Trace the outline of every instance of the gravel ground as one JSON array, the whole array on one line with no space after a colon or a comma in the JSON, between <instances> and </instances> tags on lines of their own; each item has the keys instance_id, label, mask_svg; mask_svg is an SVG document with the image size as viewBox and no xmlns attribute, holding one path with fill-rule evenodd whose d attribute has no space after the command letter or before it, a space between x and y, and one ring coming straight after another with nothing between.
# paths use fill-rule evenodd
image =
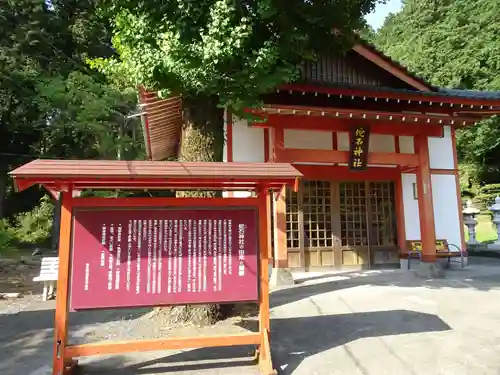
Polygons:
<instances>
[{"instance_id":1,"label":"gravel ground","mask_svg":"<svg viewBox=\"0 0 500 375\"><path fill-rule=\"evenodd\" d=\"M448 271L445 280L421 280L411 273L400 271L375 271L297 274L298 285L274 291L271 295L272 349L275 366L283 375L391 375L500 375L500 262L492 259L478 259L466 270ZM12 301L0 301L0 375L50 375L51 351L54 301L41 302L39 294ZM253 348L218 348L146 353L84 359L80 375L109 375L182 374L205 375L225 374L255 375L259 372L248 360ZM209 327L167 325L165 317L147 309L70 313L70 343L92 342L104 339L146 338L179 335L207 335L255 330L257 326L255 319L233 318Z\"/></svg>"}]
</instances>

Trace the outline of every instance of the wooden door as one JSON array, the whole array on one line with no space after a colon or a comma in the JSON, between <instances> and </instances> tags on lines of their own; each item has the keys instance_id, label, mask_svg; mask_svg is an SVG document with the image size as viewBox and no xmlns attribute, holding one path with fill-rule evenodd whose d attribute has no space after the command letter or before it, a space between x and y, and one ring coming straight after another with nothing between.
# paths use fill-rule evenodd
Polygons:
<instances>
[{"instance_id":1,"label":"wooden door","mask_svg":"<svg viewBox=\"0 0 500 375\"><path fill-rule=\"evenodd\" d=\"M334 266L333 253L332 214L331 181L304 181L302 197L302 205L304 229L304 267L307 269L326 266Z\"/></svg>"},{"instance_id":2,"label":"wooden door","mask_svg":"<svg viewBox=\"0 0 500 375\"><path fill-rule=\"evenodd\" d=\"M367 220L368 219L367 212L367 186L365 182L341 182L338 189L339 197L339 202L338 213L334 211L334 215L339 215L340 227L340 239L341 241L340 248L334 251L341 253L337 256L341 262L342 266L356 266L360 265L370 267L369 236Z\"/></svg>"},{"instance_id":3,"label":"wooden door","mask_svg":"<svg viewBox=\"0 0 500 375\"><path fill-rule=\"evenodd\" d=\"M373 265L388 264L399 264L398 240L397 233L397 223L395 209L395 200L394 183L390 182L369 182L369 234L371 261Z\"/></svg>"},{"instance_id":4,"label":"wooden door","mask_svg":"<svg viewBox=\"0 0 500 375\"><path fill-rule=\"evenodd\" d=\"M397 247L397 234L395 214L394 187L392 182L348 182L303 180L298 194L288 189L286 197L287 205L286 210L288 261L289 267L309 270L321 267L348 267L355 266L370 267L375 264L389 263L399 261Z\"/></svg>"}]
</instances>

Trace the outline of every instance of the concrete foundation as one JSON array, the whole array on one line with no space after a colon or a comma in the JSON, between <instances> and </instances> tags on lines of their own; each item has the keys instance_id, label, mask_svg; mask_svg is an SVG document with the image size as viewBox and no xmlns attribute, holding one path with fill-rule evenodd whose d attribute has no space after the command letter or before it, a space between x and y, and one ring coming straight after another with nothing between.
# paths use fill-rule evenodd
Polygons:
<instances>
[{"instance_id":1,"label":"concrete foundation","mask_svg":"<svg viewBox=\"0 0 500 375\"><path fill-rule=\"evenodd\" d=\"M443 278L444 276L444 270L443 265L439 262L435 262L431 263L429 262L420 262L416 271L417 275L423 278Z\"/></svg>"},{"instance_id":2,"label":"concrete foundation","mask_svg":"<svg viewBox=\"0 0 500 375\"><path fill-rule=\"evenodd\" d=\"M271 272L271 274L269 282L270 287L274 287L287 286L294 285L294 281L293 276L289 269L285 268L273 268Z\"/></svg>"},{"instance_id":3,"label":"concrete foundation","mask_svg":"<svg viewBox=\"0 0 500 375\"><path fill-rule=\"evenodd\" d=\"M409 271L409 263L408 259L401 258L400 261L400 266L401 270L404 270Z\"/></svg>"}]
</instances>

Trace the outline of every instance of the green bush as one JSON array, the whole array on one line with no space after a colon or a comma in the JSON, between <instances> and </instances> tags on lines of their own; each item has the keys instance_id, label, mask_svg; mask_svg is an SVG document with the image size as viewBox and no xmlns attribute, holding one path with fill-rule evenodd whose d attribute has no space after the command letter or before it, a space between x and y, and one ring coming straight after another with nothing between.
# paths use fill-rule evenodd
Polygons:
<instances>
[{"instance_id":1,"label":"green bush","mask_svg":"<svg viewBox=\"0 0 500 375\"><path fill-rule=\"evenodd\" d=\"M478 208L484 213L489 213L488 209L494 202L496 197L500 195L500 184L488 184L479 188L478 194L473 198L473 202L477 208Z\"/></svg>"},{"instance_id":2,"label":"green bush","mask_svg":"<svg viewBox=\"0 0 500 375\"><path fill-rule=\"evenodd\" d=\"M15 235L15 230L10 226L8 221L6 219L2 219L1 221L0 219L0 252L1 252L7 248L8 248L11 243L14 239Z\"/></svg>"},{"instance_id":3,"label":"green bush","mask_svg":"<svg viewBox=\"0 0 500 375\"><path fill-rule=\"evenodd\" d=\"M35 206L31 211L17 215L15 219L15 237L18 242L32 244L40 244L45 243L50 240L53 221L53 213L54 207L49 197L46 195L41 198L39 205Z\"/></svg>"}]
</instances>

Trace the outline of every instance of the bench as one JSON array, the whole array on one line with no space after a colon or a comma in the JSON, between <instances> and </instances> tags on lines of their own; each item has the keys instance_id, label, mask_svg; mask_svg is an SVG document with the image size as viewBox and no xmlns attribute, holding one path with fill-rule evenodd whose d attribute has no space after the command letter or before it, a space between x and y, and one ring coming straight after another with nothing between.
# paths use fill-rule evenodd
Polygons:
<instances>
[{"instance_id":1,"label":"bench","mask_svg":"<svg viewBox=\"0 0 500 375\"><path fill-rule=\"evenodd\" d=\"M54 293L55 285L58 279L59 257L43 257L41 263L40 274L32 280L36 282L43 282L44 284L42 298L43 302L50 298L54 297Z\"/></svg>"},{"instance_id":2,"label":"bench","mask_svg":"<svg viewBox=\"0 0 500 375\"><path fill-rule=\"evenodd\" d=\"M444 239L440 239L436 241L436 258L447 258L447 266L449 267L451 263L459 263L461 268L464 268L465 264L463 253L460 248L456 245L448 243L448 241ZM408 257L408 269L412 268L410 265L411 259L421 259L422 253L422 245L421 241L407 241Z\"/></svg>"}]
</instances>

